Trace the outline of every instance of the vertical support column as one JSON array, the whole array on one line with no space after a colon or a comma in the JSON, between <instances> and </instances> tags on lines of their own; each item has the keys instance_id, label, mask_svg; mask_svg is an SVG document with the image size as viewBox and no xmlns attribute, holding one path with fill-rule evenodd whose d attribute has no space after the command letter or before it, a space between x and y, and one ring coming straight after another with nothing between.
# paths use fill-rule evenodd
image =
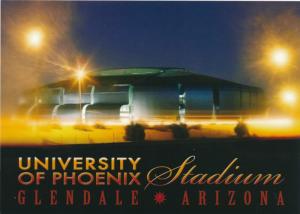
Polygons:
<instances>
[{"instance_id":1,"label":"vertical support column","mask_svg":"<svg viewBox=\"0 0 300 214\"><path fill-rule=\"evenodd\" d=\"M179 121L180 123L184 123L185 122L186 106L186 92L184 87L180 82L178 85L179 98L178 113Z\"/></svg>"},{"instance_id":2,"label":"vertical support column","mask_svg":"<svg viewBox=\"0 0 300 214\"><path fill-rule=\"evenodd\" d=\"M94 97L95 87L93 84L91 87L90 100L90 104L93 105L94 103Z\"/></svg>"},{"instance_id":3,"label":"vertical support column","mask_svg":"<svg viewBox=\"0 0 300 214\"><path fill-rule=\"evenodd\" d=\"M253 113L253 109L252 100L252 95L253 93L250 89L249 91L249 108L251 111L251 113Z\"/></svg>"},{"instance_id":4,"label":"vertical support column","mask_svg":"<svg viewBox=\"0 0 300 214\"><path fill-rule=\"evenodd\" d=\"M219 111L220 101L219 88L215 87L213 89L213 99L212 114L212 118L214 121L217 117L218 109Z\"/></svg>"},{"instance_id":5,"label":"vertical support column","mask_svg":"<svg viewBox=\"0 0 300 214\"><path fill-rule=\"evenodd\" d=\"M60 88L55 88L52 90L59 90L58 97L59 95L58 100L58 104L54 106L54 109L53 107L51 118L52 120L55 119L56 115L57 115L57 111L60 106L64 105L64 95L65 89L62 87L58 87Z\"/></svg>"},{"instance_id":6,"label":"vertical support column","mask_svg":"<svg viewBox=\"0 0 300 214\"><path fill-rule=\"evenodd\" d=\"M243 91L242 87L239 87L239 92L240 106L240 110L239 111L241 115L240 114L240 118L243 113L244 109L243 110L244 107L242 102L243 96Z\"/></svg>"},{"instance_id":7,"label":"vertical support column","mask_svg":"<svg viewBox=\"0 0 300 214\"><path fill-rule=\"evenodd\" d=\"M90 103L84 105L81 111L81 120L84 125L86 122L86 112L87 108L89 105L93 105L94 103L94 96L95 86L93 85L88 86L91 87L90 96Z\"/></svg>"},{"instance_id":8,"label":"vertical support column","mask_svg":"<svg viewBox=\"0 0 300 214\"><path fill-rule=\"evenodd\" d=\"M37 95L34 97L34 102L33 103L30 107L26 113L26 117L29 118L30 118L32 112L39 104L40 103L41 103L40 97L39 99Z\"/></svg>"},{"instance_id":9,"label":"vertical support column","mask_svg":"<svg viewBox=\"0 0 300 214\"><path fill-rule=\"evenodd\" d=\"M129 112L129 116L130 122L133 122L134 117L133 112L134 112L133 109L133 94L134 86L130 84L128 90L128 100Z\"/></svg>"},{"instance_id":10,"label":"vertical support column","mask_svg":"<svg viewBox=\"0 0 300 214\"><path fill-rule=\"evenodd\" d=\"M134 86L130 84L116 84L112 86L120 87L124 87L124 86L128 87L127 96L128 94L128 103L120 107L120 119L127 123L129 122L132 123L134 122L134 109L133 104L134 94Z\"/></svg>"}]
</instances>

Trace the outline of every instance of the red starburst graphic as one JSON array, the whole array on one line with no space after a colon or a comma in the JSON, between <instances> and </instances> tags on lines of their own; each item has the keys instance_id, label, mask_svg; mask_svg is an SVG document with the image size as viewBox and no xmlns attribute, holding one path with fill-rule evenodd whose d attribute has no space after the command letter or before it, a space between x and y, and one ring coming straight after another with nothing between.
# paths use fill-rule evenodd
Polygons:
<instances>
[{"instance_id":1,"label":"red starburst graphic","mask_svg":"<svg viewBox=\"0 0 300 214\"><path fill-rule=\"evenodd\" d=\"M158 204L160 205L161 204L165 202L166 201L166 197L165 193L161 192L158 192L154 194L154 201Z\"/></svg>"}]
</instances>

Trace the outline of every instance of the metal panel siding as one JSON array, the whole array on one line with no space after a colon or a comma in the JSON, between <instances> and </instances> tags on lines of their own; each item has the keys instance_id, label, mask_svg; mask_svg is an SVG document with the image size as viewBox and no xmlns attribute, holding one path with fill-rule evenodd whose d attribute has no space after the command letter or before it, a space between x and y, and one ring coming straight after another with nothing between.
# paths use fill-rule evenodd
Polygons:
<instances>
[{"instance_id":1,"label":"metal panel siding","mask_svg":"<svg viewBox=\"0 0 300 214\"><path fill-rule=\"evenodd\" d=\"M53 110L55 105L43 104L38 105L36 108L33 109L32 114L36 116L38 116L38 118L43 118L47 119L46 118L50 119L52 115Z\"/></svg>"},{"instance_id":2,"label":"metal panel siding","mask_svg":"<svg viewBox=\"0 0 300 214\"><path fill-rule=\"evenodd\" d=\"M76 104L67 104L69 105L64 105L59 108L58 107L57 114L57 118L67 122L70 121L80 121L81 115L80 109L80 105Z\"/></svg>"},{"instance_id":3,"label":"metal panel siding","mask_svg":"<svg viewBox=\"0 0 300 214\"><path fill-rule=\"evenodd\" d=\"M256 96L255 107L257 111L261 111L261 110L265 109L266 105L266 98L264 94L262 93L256 92L255 94Z\"/></svg>"},{"instance_id":4,"label":"metal panel siding","mask_svg":"<svg viewBox=\"0 0 300 214\"><path fill-rule=\"evenodd\" d=\"M24 99L20 104L24 108L30 108L35 102L39 101L40 105L47 105L52 106L48 109L43 107L36 113L43 114L48 111L51 115L51 110L55 105L64 103L64 105L60 106L57 113L61 117L78 119L80 115L79 103L82 103L81 107L92 102L94 104L84 108L88 119L110 117L120 117L120 106L132 103L133 106L126 106L126 114L131 113L137 119L144 119L156 117L172 119L177 119L180 107L181 117L185 112L188 117L212 115L213 104L215 104L215 114L233 115L248 114L261 111L265 108L265 101L263 93L259 88L251 87L235 83L206 76L193 74L182 69L156 68L134 68L132 69L118 69L101 72L102 76L95 76L92 83L87 83L81 86L82 95L80 100L77 85L70 87L72 81L64 81L49 85L38 92L36 91L32 92L32 99ZM180 84L181 88L180 99L178 84ZM90 94L94 94L93 99Z\"/></svg>"},{"instance_id":5,"label":"metal panel siding","mask_svg":"<svg viewBox=\"0 0 300 214\"><path fill-rule=\"evenodd\" d=\"M186 114L194 114L198 113L211 112L213 107L213 93L212 89L208 88L187 88L186 91Z\"/></svg>"},{"instance_id":6,"label":"metal panel siding","mask_svg":"<svg viewBox=\"0 0 300 214\"><path fill-rule=\"evenodd\" d=\"M250 92L248 90L244 89L243 89L241 93L242 93L241 96L241 106L242 110L246 110L246 111L251 109L250 96Z\"/></svg>"},{"instance_id":7,"label":"metal panel siding","mask_svg":"<svg viewBox=\"0 0 300 214\"><path fill-rule=\"evenodd\" d=\"M139 118L155 117L164 116L178 116L178 106L179 100L177 87L172 87L134 87L133 103L134 115Z\"/></svg>"},{"instance_id":8,"label":"metal panel siding","mask_svg":"<svg viewBox=\"0 0 300 214\"><path fill-rule=\"evenodd\" d=\"M87 121L91 122L92 121L100 122L104 120L111 119L119 119L120 113L120 109L121 105L106 105L96 104L94 105L88 106L86 113L86 117Z\"/></svg>"},{"instance_id":9,"label":"metal panel siding","mask_svg":"<svg viewBox=\"0 0 300 214\"><path fill-rule=\"evenodd\" d=\"M64 99L64 103L67 104L79 104L80 102L80 98L78 92L77 93L73 92L75 93L71 93L65 94ZM81 103L90 103L90 93L82 93L81 96Z\"/></svg>"},{"instance_id":10,"label":"metal panel siding","mask_svg":"<svg viewBox=\"0 0 300 214\"><path fill-rule=\"evenodd\" d=\"M239 111L241 106L241 101L240 96L241 98L240 90L236 89L231 89L225 88L227 89L221 89L220 92L220 112L227 113L231 113L235 111Z\"/></svg>"},{"instance_id":11,"label":"metal panel siding","mask_svg":"<svg viewBox=\"0 0 300 214\"><path fill-rule=\"evenodd\" d=\"M58 90L54 90L48 89L50 90L45 89L47 90L41 90L38 96L38 99L39 97L41 103L46 104L58 104L60 100L60 92Z\"/></svg>"},{"instance_id":12,"label":"metal panel siding","mask_svg":"<svg viewBox=\"0 0 300 214\"><path fill-rule=\"evenodd\" d=\"M94 95L94 103L100 103L117 104L128 104L128 92L126 91L122 92L95 92Z\"/></svg>"}]
</instances>

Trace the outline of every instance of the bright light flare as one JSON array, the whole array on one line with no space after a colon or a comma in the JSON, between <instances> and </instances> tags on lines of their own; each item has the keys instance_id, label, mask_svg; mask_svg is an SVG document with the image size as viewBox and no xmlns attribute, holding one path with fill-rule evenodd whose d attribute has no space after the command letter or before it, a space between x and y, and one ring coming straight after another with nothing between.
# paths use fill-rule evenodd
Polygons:
<instances>
[{"instance_id":1,"label":"bright light flare","mask_svg":"<svg viewBox=\"0 0 300 214\"><path fill-rule=\"evenodd\" d=\"M41 46L43 38L43 34L41 30L37 29L33 29L29 31L26 36L26 41L28 45L29 46L35 48L37 48Z\"/></svg>"},{"instance_id":2,"label":"bright light flare","mask_svg":"<svg viewBox=\"0 0 300 214\"><path fill-rule=\"evenodd\" d=\"M84 77L85 79L86 73L84 69L79 69L77 70L76 71L76 76L79 81L83 79Z\"/></svg>"},{"instance_id":3,"label":"bright light flare","mask_svg":"<svg viewBox=\"0 0 300 214\"><path fill-rule=\"evenodd\" d=\"M297 96L295 91L290 90L286 90L281 93L281 98L283 102L284 103L289 105L292 106L296 103L297 99Z\"/></svg>"},{"instance_id":4,"label":"bright light flare","mask_svg":"<svg viewBox=\"0 0 300 214\"><path fill-rule=\"evenodd\" d=\"M249 125L261 125L271 127L277 126L275 127L281 127L292 126L294 122L293 119L289 118L272 118L266 119L260 118L256 118L254 119L249 119L244 122Z\"/></svg>"},{"instance_id":5,"label":"bright light flare","mask_svg":"<svg viewBox=\"0 0 300 214\"><path fill-rule=\"evenodd\" d=\"M278 67L283 67L287 65L290 59L289 51L287 49L283 48L276 48L271 51L270 58L272 64Z\"/></svg>"}]
</instances>

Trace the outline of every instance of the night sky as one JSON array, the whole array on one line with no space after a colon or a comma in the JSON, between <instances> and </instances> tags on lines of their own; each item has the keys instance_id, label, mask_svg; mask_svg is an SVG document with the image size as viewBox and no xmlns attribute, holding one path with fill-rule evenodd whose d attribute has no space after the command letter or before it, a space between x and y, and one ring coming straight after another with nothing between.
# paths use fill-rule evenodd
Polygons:
<instances>
[{"instance_id":1,"label":"night sky","mask_svg":"<svg viewBox=\"0 0 300 214\"><path fill-rule=\"evenodd\" d=\"M79 63L89 61L88 69L92 71L101 69L135 67L177 67L186 68L195 72L246 84L260 86L266 89L279 85L278 82L299 85L300 81L299 62L300 54L300 2L294 2L82 2L20 2L2 1L1 68L2 99L3 103L11 103L8 109L16 103L19 96L25 91L52 82L68 78L74 75L74 67ZM278 75L264 62L266 48L276 44L282 45L293 51L291 62L284 75ZM35 27L41 27L45 35L42 47L36 50L31 49L26 45L25 36L27 31Z\"/></svg>"},{"instance_id":2,"label":"night sky","mask_svg":"<svg viewBox=\"0 0 300 214\"><path fill-rule=\"evenodd\" d=\"M114 67L159 66L184 67L202 73L223 78L241 81L246 81L238 74L243 68L243 54L247 54L245 48L248 31L247 27L251 24L251 19L257 15L265 12L270 16L292 8L300 13L300 4L250 2L246 3L238 2L135 2L128 3L110 2L82 3L74 3L77 17L73 30L77 45L82 51L93 56L93 60L101 68Z\"/></svg>"}]
</instances>

